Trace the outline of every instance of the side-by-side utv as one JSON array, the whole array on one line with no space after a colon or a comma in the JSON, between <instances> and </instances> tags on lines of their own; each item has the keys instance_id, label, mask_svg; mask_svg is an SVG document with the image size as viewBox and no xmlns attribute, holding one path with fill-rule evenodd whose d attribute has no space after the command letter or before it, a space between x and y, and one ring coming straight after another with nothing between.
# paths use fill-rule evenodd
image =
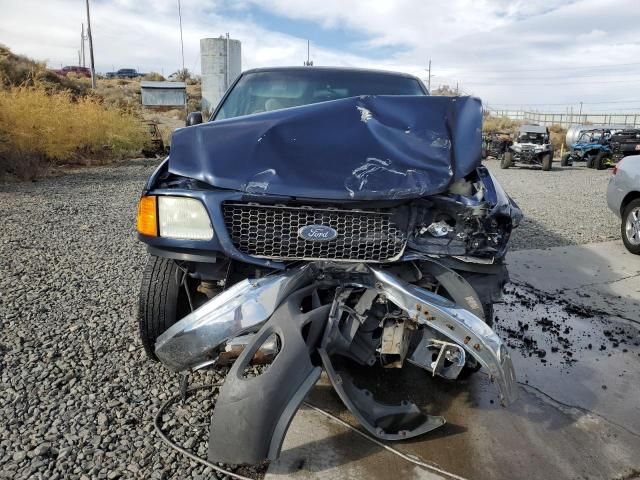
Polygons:
<instances>
[{"instance_id":1,"label":"side-by-side utv","mask_svg":"<svg viewBox=\"0 0 640 480\"><path fill-rule=\"evenodd\" d=\"M516 163L527 165L540 165L545 172L551 170L553 157L554 156L553 147L550 142L549 129L543 126L531 124L521 126L513 144L506 150L501 160L501 168L505 169L516 165Z\"/></svg>"}]
</instances>

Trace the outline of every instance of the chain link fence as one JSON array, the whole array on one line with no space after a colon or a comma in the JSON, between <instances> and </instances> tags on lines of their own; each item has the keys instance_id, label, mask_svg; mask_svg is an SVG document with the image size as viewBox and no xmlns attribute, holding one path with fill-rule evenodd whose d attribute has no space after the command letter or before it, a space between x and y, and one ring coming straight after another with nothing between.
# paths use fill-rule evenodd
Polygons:
<instances>
[{"instance_id":1,"label":"chain link fence","mask_svg":"<svg viewBox=\"0 0 640 480\"><path fill-rule=\"evenodd\" d=\"M572 125L592 124L597 125L622 125L636 127L640 126L640 114L628 113L603 113L595 114L587 113L583 114L569 113L547 113L531 111L515 110L500 110L492 109L488 111L494 116L505 117L514 120L518 120L548 126L557 124L567 128Z\"/></svg>"}]
</instances>

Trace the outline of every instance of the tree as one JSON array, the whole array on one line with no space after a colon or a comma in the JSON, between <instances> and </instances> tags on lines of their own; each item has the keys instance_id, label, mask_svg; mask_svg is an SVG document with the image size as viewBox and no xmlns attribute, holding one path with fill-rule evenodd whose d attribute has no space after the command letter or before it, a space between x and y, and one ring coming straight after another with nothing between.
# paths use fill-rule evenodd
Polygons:
<instances>
[{"instance_id":1,"label":"tree","mask_svg":"<svg viewBox=\"0 0 640 480\"><path fill-rule=\"evenodd\" d=\"M183 70L181 69L171 74L170 78L173 78L177 80L185 82L190 79L191 79L192 75L190 71L186 68Z\"/></svg>"},{"instance_id":2,"label":"tree","mask_svg":"<svg viewBox=\"0 0 640 480\"><path fill-rule=\"evenodd\" d=\"M450 85L441 85L436 88L431 90L431 95L440 96L458 96L458 93L452 88L448 86Z\"/></svg>"}]
</instances>

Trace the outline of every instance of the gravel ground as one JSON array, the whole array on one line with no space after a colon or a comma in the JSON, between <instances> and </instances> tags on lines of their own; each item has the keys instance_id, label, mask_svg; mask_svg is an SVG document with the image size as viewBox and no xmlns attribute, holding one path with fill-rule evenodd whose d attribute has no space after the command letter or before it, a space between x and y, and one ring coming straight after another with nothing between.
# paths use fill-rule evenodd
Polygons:
<instances>
[{"instance_id":1,"label":"gravel ground","mask_svg":"<svg viewBox=\"0 0 640 480\"><path fill-rule=\"evenodd\" d=\"M524 222L513 233L511 248L517 250L598 242L616 239L620 239L620 220L608 209L606 201L606 190L611 173L611 169L598 171L579 166L562 168L555 161L553 171L547 172L532 168L512 168L505 170L499 169L499 161L490 159L485 163L498 179L503 187L522 209L525 215Z\"/></svg>"},{"instance_id":2,"label":"gravel ground","mask_svg":"<svg viewBox=\"0 0 640 480\"><path fill-rule=\"evenodd\" d=\"M139 161L115 168L93 168L36 183L25 183L0 186L0 208L3 214L0 235L0 392L0 478L14 479L161 478L214 478L211 469L204 468L167 448L153 431L153 417L163 401L178 392L178 378L157 364L147 362L137 336L135 316L138 290L146 255L143 246L134 239L135 205L143 183L153 169L150 163ZM193 402L174 409L176 419L164 418L172 437L186 439L186 428L198 437L187 446L204 456L207 438L201 434L203 419L188 414ZM211 371L192 381L199 384L217 380Z\"/></svg>"},{"instance_id":3,"label":"gravel ground","mask_svg":"<svg viewBox=\"0 0 640 480\"><path fill-rule=\"evenodd\" d=\"M134 161L124 165L79 170L40 182L0 185L0 210L3 214L0 241L0 478L84 479L89 478L214 478L210 469L204 468L167 448L153 431L152 420L161 403L178 391L178 379L159 365L146 361L136 331L137 293L146 256L143 246L136 241L134 232L135 206L138 195L155 162ZM495 161L487 163L525 212L527 219L514 235L514 248L538 248L618 238L618 220L606 209L605 190L610 173L577 168L545 172L521 169L499 170ZM202 456L206 450L206 415L196 415L197 405L208 400L173 406L172 414L162 419L173 437ZM211 371L192 381L199 384L218 380ZM255 475L254 471L244 470L242 474Z\"/></svg>"}]
</instances>

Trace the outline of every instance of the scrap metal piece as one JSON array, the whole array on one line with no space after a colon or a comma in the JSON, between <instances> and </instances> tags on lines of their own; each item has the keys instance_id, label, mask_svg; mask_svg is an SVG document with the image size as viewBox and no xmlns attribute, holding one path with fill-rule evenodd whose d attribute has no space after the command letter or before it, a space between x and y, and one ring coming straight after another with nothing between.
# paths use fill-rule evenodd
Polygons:
<instances>
[{"instance_id":1,"label":"scrap metal piece","mask_svg":"<svg viewBox=\"0 0 640 480\"><path fill-rule=\"evenodd\" d=\"M452 380L457 378L465 365L466 359L466 355L464 349L460 346L456 344L439 340L432 338L433 331L429 329L425 329L422 334L421 340L412 353L407 359L407 361L428 371L432 372L433 376L437 375ZM432 358L437 351L436 360Z\"/></svg>"},{"instance_id":2,"label":"scrap metal piece","mask_svg":"<svg viewBox=\"0 0 640 480\"><path fill-rule=\"evenodd\" d=\"M502 341L488 325L475 315L445 298L411 284L405 283L393 275L377 268L370 267L374 280L374 286L379 293L383 294L392 302L406 311L410 317L440 333L462 347L487 369L492 379L496 381L502 405L511 404L517 397L516 380L512 362L507 349Z\"/></svg>"},{"instance_id":3,"label":"scrap metal piece","mask_svg":"<svg viewBox=\"0 0 640 480\"><path fill-rule=\"evenodd\" d=\"M430 234L435 237L444 237L448 235L455 229L442 220L437 222L432 223L427 227L422 227L419 232L422 234L426 232Z\"/></svg>"},{"instance_id":4,"label":"scrap metal piece","mask_svg":"<svg viewBox=\"0 0 640 480\"><path fill-rule=\"evenodd\" d=\"M384 364L385 368L401 368L408 350L412 331L406 320L409 319L385 318L383 325L383 331L381 345L379 350L382 355L385 355L386 360Z\"/></svg>"},{"instance_id":5,"label":"scrap metal piece","mask_svg":"<svg viewBox=\"0 0 640 480\"><path fill-rule=\"evenodd\" d=\"M310 324L309 331L319 322L324 327L331 305L320 306L306 313L300 311L302 299L310 294L312 286L296 291L278 307L271 318L251 340L230 370L218 395L211 421L208 455L208 461L238 464L246 463L257 464L266 459L275 460L279 455L283 440L289 425L300 405L321 374L321 367L313 364L310 358L310 348L302 333L304 327ZM242 374L258 349L273 333L280 338L282 347L273 363L258 376L247 378Z\"/></svg>"},{"instance_id":6,"label":"scrap metal piece","mask_svg":"<svg viewBox=\"0 0 640 480\"><path fill-rule=\"evenodd\" d=\"M244 333L258 330L261 324L266 321L285 298L293 291L310 282L313 277L312 265L308 264L302 267L258 279L248 279L240 282L210 300L173 325L157 338L155 352L159 359L170 369L177 372L197 368L203 364L212 363L216 358L218 348L227 341Z\"/></svg>"}]
</instances>

